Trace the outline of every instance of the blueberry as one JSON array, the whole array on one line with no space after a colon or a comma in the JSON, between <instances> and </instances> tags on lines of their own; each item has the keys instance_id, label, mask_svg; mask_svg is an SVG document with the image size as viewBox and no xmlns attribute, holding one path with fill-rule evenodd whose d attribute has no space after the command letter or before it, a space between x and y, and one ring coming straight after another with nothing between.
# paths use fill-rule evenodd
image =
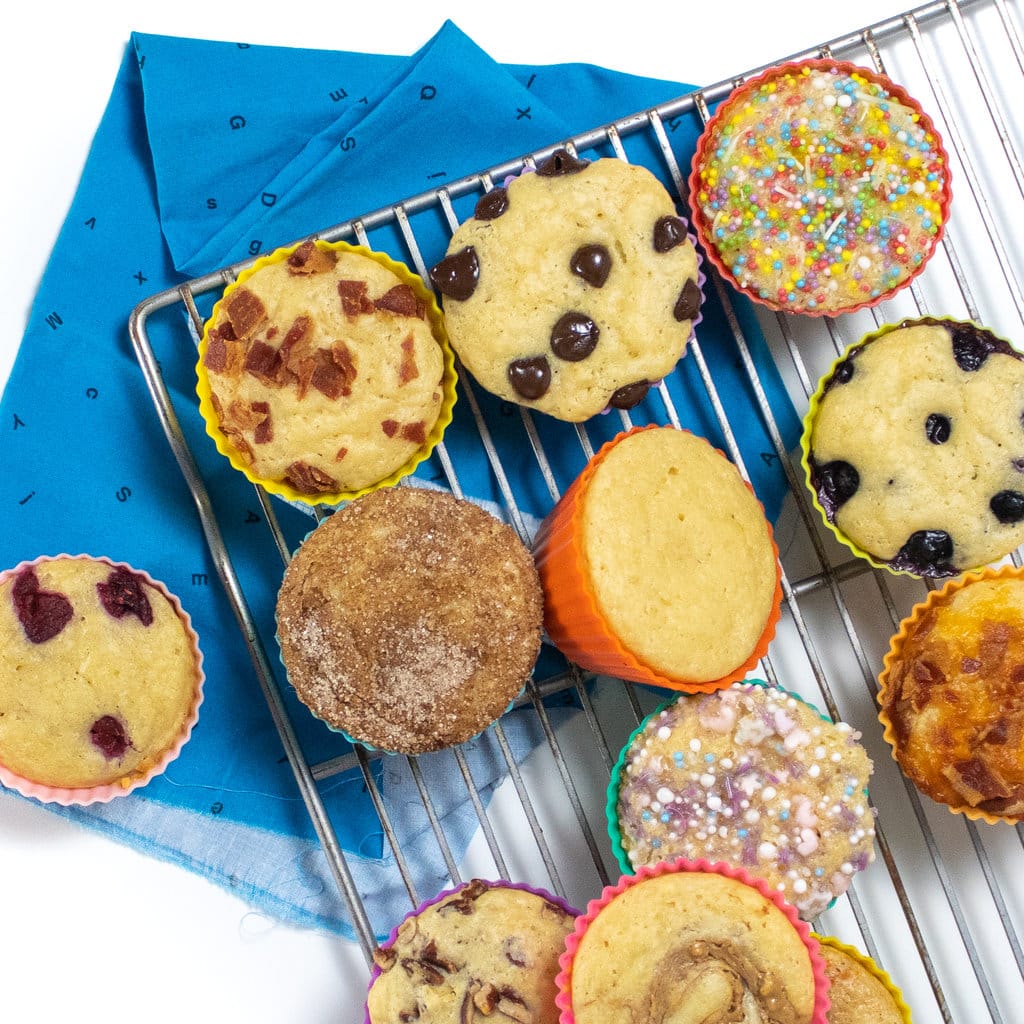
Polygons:
<instances>
[{"instance_id":1,"label":"blueberry","mask_svg":"<svg viewBox=\"0 0 1024 1024\"><path fill-rule=\"evenodd\" d=\"M932 413L927 418L925 425L925 431L928 441L937 446L947 442L951 433L951 422L944 414Z\"/></svg>"},{"instance_id":2,"label":"blueberry","mask_svg":"<svg viewBox=\"0 0 1024 1024\"><path fill-rule=\"evenodd\" d=\"M857 492L860 482L859 473L850 463L840 460L835 460L820 467L818 473L820 494L826 507L831 506L830 515Z\"/></svg>"},{"instance_id":3,"label":"blueberry","mask_svg":"<svg viewBox=\"0 0 1024 1024\"><path fill-rule=\"evenodd\" d=\"M123 724L120 720L111 715L104 715L95 721L90 729L90 738L92 742L108 760L120 760L131 745Z\"/></svg>"},{"instance_id":4,"label":"blueberry","mask_svg":"<svg viewBox=\"0 0 1024 1024\"><path fill-rule=\"evenodd\" d=\"M990 508L1001 524L1013 524L1024 520L1024 494L1018 491L1008 490L1003 490L994 495L990 501Z\"/></svg>"},{"instance_id":5,"label":"blueberry","mask_svg":"<svg viewBox=\"0 0 1024 1024\"><path fill-rule=\"evenodd\" d=\"M960 368L966 372L974 372L980 369L992 351L992 347L976 329L966 326L960 326L953 332L952 345L954 358Z\"/></svg>"},{"instance_id":6,"label":"blueberry","mask_svg":"<svg viewBox=\"0 0 1024 1024\"><path fill-rule=\"evenodd\" d=\"M956 571L950 564L954 550L952 538L943 530L927 529L916 531L911 535L892 561L894 567L927 576L955 575Z\"/></svg>"},{"instance_id":7,"label":"blueberry","mask_svg":"<svg viewBox=\"0 0 1024 1024\"><path fill-rule=\"evenodd\" d=\"M835 367L832 380L839 384L846 384L853 378L855 370L852 358L846 358Z\"/></svg>"}]
</instances>

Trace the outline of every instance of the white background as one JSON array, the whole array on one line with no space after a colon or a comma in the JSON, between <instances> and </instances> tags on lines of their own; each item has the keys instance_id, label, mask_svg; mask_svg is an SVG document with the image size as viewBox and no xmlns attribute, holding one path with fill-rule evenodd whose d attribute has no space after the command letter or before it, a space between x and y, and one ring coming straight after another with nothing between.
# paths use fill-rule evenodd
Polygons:
<instances>
[{"instance_id":1,"label":"white background","mask_svg":"<svg viewBox=\"0 0 1024 1024\"><path fill-rule=\"evenodd\" d=\"M893 0L860 0L856 5L787 0L774 4L744 0L567 4L515 0L511 3L450 2L442 6L365 3L235 4L178 0L158 6L139 3L22 3L16 27L8 22L0 39L0 94L3 106L3 156L0 160L0 271L6 315L0 323L0 385L7 377L45 261L60 228L131 31L289 45L406 54L418 49L449 17L497 60L520 63L588 62L649 76L707 85L898 13L910 6ZM3 800L0 807L0 1011L9 1022L150 1020L297 1022L308 1024L360 1020L365 971L353 949L333 938L276 924L193 874L157 862L72 826L28 802Z\"/></svg>"}]
</instances>

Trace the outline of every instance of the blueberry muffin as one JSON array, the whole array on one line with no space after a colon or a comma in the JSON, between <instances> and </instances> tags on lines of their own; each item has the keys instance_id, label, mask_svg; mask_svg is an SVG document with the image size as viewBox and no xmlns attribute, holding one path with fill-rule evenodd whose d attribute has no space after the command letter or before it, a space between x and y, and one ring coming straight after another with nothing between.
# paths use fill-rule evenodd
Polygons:
<instances>
[{"instance_id":1,"label":"blueberry muffin","mask_svg":"<svg viewBox=\"0 0 1024 1024\"><path fill-rule=\"evenodd\" d=\"M1024 359L1010 344L976 324L946 319L921 318L883 327L850 348L823 379L810 405L802 441L804 468L819 509L840 540L878 566L923 577L949 577L1000 559L1024 542Z\"/></svg>"},{"instance_id":2,"label":"blueberry muffin","mask_svg":"<svg viewBox=\"0 0 1024 1024\"><path fill-rule=\"evenodd\" d=\"M581 160L560 149L539 166L480 198L475 213L455 231L445 256L429 273L441 295L451 342L464 365L484 388L502 398L568 421L582 421L609 407L628 409L640 402L651 385L669 373L683 353L700 310L697 253L667 191L649 170L615 159Z\"/></svg>"},{"instance_id":3,"label":"blueberry muffin","mask_svg":"<svg viewBox=\"0 0 1024 1024\"><path fill-rule=\"evenodd\" d=\"M375 966L367 1002L367 1024L396 1024L415 1021L419 1024L445 1024L489 1019L527 1024L557 1024L555 977L567 934L571 931L577 912L552 895L524 886L476 879L431 901L406 918L374 954Z\"/></svg>"},{"instance_id":4,"label":"blueberry muffin","mask_svg":"<svg viewBox=\"0 0 1024 1024\"><path fill-rule=\"evenodd\" d=\"M300 502L334 504L383 483L394 483L428 456L450 419L454 395L454 371L440 315L429 289L402 265L362 247L309 241L291 249L278 250L242 273L214 308L201 342L198 368L200 409L219 449L246 476L272 492Z\"/></svg>"}]
</instances>

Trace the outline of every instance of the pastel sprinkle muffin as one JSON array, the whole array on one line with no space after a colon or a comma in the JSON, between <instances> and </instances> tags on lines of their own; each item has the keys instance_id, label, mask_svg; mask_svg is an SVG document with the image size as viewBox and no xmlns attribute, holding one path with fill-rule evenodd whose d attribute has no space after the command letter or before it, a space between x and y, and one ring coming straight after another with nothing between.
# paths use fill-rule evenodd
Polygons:
<instances>
[{"instance_id":1,"label":"pastel sprinkle muffin","mask_svg":"<svg viewBox=\"0 0 1024 1024\"><path fill-rule=\"evenodd\" d=\"M703 438L670 426L647 426L622 433L602 447L543 522L535 538L534 553L545 595L545 623L550 640L568 657L587 670L678 689L716 689L746 674L765 652L778 620L781 595L777 549L762 507L734 465Z\"/></svg>"},{"instance_id":2,"label":"pastel sprinkle muffin","mask_svg":"<svg viewBox=\"0 0 1024 1024\"><path fill-rule=\"evenodd\" d=\"M855 732L845 723L832 724L810 705L778 688L747 681L710 694L680 696L658 709L640 725L622 752L610 782L608 808L614 850L625 871L675 856L732 862L764 880L810 920L847 889L854 874L873 861L874 816L866 796L872 765Z\"/></svg>"},{"instance_id":3,"label":"pastel sprinkle muffin","mask_svg":"<svg viewBox=\"0 0 1024 1024\"><path fill-rule=\"evenodd\" d=\"M536 168L487 193L452 237L445 257L429 272L433 284L442 293L445 317L452 344L465 366L485 389L502 398L568 421L582 421L610 407L628 409L639 403L652 385L671 371L683 353L699 314L701 299L696 250L668 192L648 169L609 158L587 162L560 149Z\"/></svg>"},{"instance_id":4,"label":"pastel sprinkle muffin","mask_svg":"<svg viewBox=\"0 0 1024 1024\"><path fill-rule=\"evenodd\" d=\"M835 60L809 60L776 66L740 85L719 107L702 134L692 163L690 190L694 227L710 258L726 278L749 297L778 311L829 316L873 305L909 283L923 269L943 234L950 198L949 162L931 119L904 90L879 73Z\"/></svg>"},{"instance_id":5,"label":"pastel sprinkle muffin","mask_svg":"<svg viewBox=\"0 0 1024 1024\"><path fill-rule=\"evenodd\" d=\"M1024 822L1024 572L1011 566L950 580L941 591L934 591L905 618L890 644L880 679L880 717L897 763L922 793L952 809L989 822Z\"/></svg>"},{"instance_id":6,"label":"pastel sprinkle muffin","mask_svg":"<svg viewBox=\"0 0 1024 1024\"><path fill-rule=\"evenodd\" d=\"M818 946L792 908L757 879L724 863L678 860L643 868L634 876L626 876L590 904L567 941L558 978L561 1024L629 1024L650 1020L689 1022L737 1021L779 1024L827 1024L828 984Z\"/></svg>"},{"instance_id":7,"label":"pastel sprinkle muffin","mask_svg":"<svg viewBox=\"0 0 1024 1024\"><path fill-rule=\"evenodd\" d=\"M911 1024L910 1010L889 975L883 971L868 957L852 946L840 942L834 938L816 935L829 983L829 996L831 1003L828 1015L828 1024Z\"/></svg>"},{"instance_id":8,"label":"pastel sprinkle muffin","mask_svg":"<svg viewBox=\"0 0 1024 1024\"><path fill-rule=\"evenodd\" d=\"M0 576L0 781L26 795L63 804L105 801L145 783L179 753L194 726L202 696L202 658L186 612L162 584L124 564L83 556L62 555L26 562Z\"/></svg>"},{"instance_id":9,"label":"pastel sprinkle muffin","mask_svg":"<svg viewBox=\"0 0 1024 1024\"><path fill-rule=\"evenodd\" d=\"M541 645L542 598L534 562L514 531L482 508L443 491L402 486L375 491L345 505L312 531L289 562L277 599L277 625L282 660L298 696L316 716L354 740L390 752L418 754L467 741L497 719L521 691L533 669Z\"/></svg>"},{"instance_id":10,"label":"pastel sprinkle muffin","mask_svg":"<svg viewBox=\"0 0 1024 1024\"><path fill-rule=\"evenodd\" d=\"M450 419L455 396L453 362L433 295L407 268L382 254L345 243L307 242L263 257L224 292L204 330L197 370L200 410L220 451L252 481L281 496L298 502L336 504L375 486L395 482L428 456Z\"/></svg>"},{"instance_id":11,"label":"pastel sprinkle muffin","mask_svg":"<svg viewBox=\"0 0 1024 1024\"><path fill-rule=\"evenodd\" d=\"M1001 558L1024 542L1024 357L1007 342L974 323L921 317L882 327L849 348L821 382L806 416L802 446L807 482L828 525L857 554L893 571L934 578L957 575Z\"/></svg>"},{"instance_id":12,"label":"pastel sprinkle muffin","mask_svg":"<svg viewBox=\"0 0 1024 1024\"><path fill-rule=\"evenodd\" d=\"M415 1021L419 1024L444 1024L487 1019L516 1021L522 1024L557 1024L558 1014L555 1001L558 960L577 912L555 896L523 885L475 879L432 900L408 916L374 954L375 965L367 1002L367 1024L396 1024Z\"/></svg>"}]
</instances>

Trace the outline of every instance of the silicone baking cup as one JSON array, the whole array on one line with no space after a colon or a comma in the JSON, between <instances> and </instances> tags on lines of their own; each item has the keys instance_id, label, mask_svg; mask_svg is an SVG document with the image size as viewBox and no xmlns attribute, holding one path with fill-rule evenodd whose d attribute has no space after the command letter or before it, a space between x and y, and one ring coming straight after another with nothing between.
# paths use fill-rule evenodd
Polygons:
<instances>
[{"instance_id":1,"label":"silicone baking cup","mask_svg":"<svg viewBox=\"0 0 1024 1024\"><path fill-rule=\"evenodd\" d=\"M882 670L878 677L879 689L877 698L881 708L877 716L883 727L883 735L890 747L892 758L903 768L898 755L899 743L892 721L886 710L893 671L902 658L911 630L937 607L947 602L956 593L981 581L992 580L1019 580L1024 586L1024 569L1008 565L1000 567L987 567L947 581L941 589L929 591L924 601L916 604L900 623L898 631L891 637L889 650L884 657ZM1024 815L1012 816L998 815L964 803L952 804L927 794L955 814L960 814L973 821L981 821L990 825L1004 824L1015 825L1024 821ZM922 792L926 791L908 774L911 779ZM965 713L969 727L970 710ZM1011 709L1007 708L1000 711L1009 714ZM1024 760L1020 774L1024 777ZM980 722L973 725L980 730Z\"/></svg>"},{"instance_id":2,"label":"silicone baking cup","mask_svg":"<svg viewBox=\"0 0 1024 1024\"><path fill-rule=\"evenodd\" d=\"M855 947L830 936L824 936L812 932L812 936L820 946L830 947L846 955L880 983L891 997L895 1009L905 1024L912 1024L910 1008L905 1001L901 992L888 973L881 968L870 958ZM834 985L829 991L837 1010L839 1005L835 998L837 994ZM852 1006L851 1011L856 1012Z\"/></svg>"},{"instance_id":3,"label":"silicone baking cup","mask_svg":"<svg viewBox=\"0 0 1024 1024\"><path fill-rule=\"evenodd\" d=\"M301 506L336 505L383 487L392 486L411 474L426 460L441 441L447 427L451 423L456 396L456 374L454 358L445 327L443 317L433 292L404 264L382 253L357 244L317 240L317 246L324 249L357 254L373 260L393 272L403 284L407 284L424 307L434 336L443 352L442 398L438 417L422 445L411 458L385 477L359 489L312 495L298 490L285 481L264 479L254 474L219 426L219 420L213 402L209 377L204 361L209 342L209 327L215 321L219 307L231 293L264 267L286 260L300 245L280 248L259 259L250 267L242 271L216 303L202 335L196 372L199 407L207 432L222 455L252 483L275 495Z\"/></svg>"},{"instance_id":4,"label":"silicone baking cup","mask_svg":"<svg viewBox=\"0 0 1024 1024\"><path fill-rule=\"evenodd\" d=\"M770 523L766 523L776 565L776 581L769 614L762 632L747 658L724 676L710 681L697 681L668 677L642 661L620 641L601 613L589 579L581 537L584 500L588 486L601 463L616 444L641 431L663 429L655 425L635 427L613 438L597 452L542 523L534 542L534 554L545 595L545 626L550 638L565 656L587 670L645 684L689 692L705 692L723 688L745 676L766 654L781 615L781 569L778 550ZM754 490L744 481L752 495Z\"/></svg>"},{"instance_id":5,"label":"silicone baking cup","mask_svg":"<svg viewBox=\"0 0 1024 1024\"><path fill-rule=\"evenodd\" d=\"M618 811L618 801L626 760L636 741L645 731L651 722L657 720L661 712L674 706L678 701L688 699L697 695L678 695L668 699L646 716L632 733L622 748L612 770L606 793L606 818L612 851L623 874L633 874L636 870L630 860L624 844ZM831 726L832 721L810 702L799 695L783 688L776 689L809 708L824 722ZM747 679L742 685L771 689L763 679ZM676 854L669 848L664 855L667 860ZM804 785L796 787L806 793L813 791ZM837 900L834 896L828 906L832 907ZM863 797L867 801L867 790L863 790ZM708 856L716 856L709 849ZM829 886L829 891L836 891Z\"/></svg>"},{"instance_id":6,"label":"silicone baking cup","mask_svg":"<svg viewBox=\"0 0 1024 1024\"><path fill-rule=\"evenodd\" d=\"M828 1024L827 1014L830 1004L828 993L829 985L822 956L808 924L800 920L795 909L762 881L751 876L747 872L724 863L680 858L641 868L635 875L623 876L616 884L605 887L599 898L589 902L585 913L577 917L574 930L567 937L566 948L559 961L561 969L556 979L558 990L556 1002L560 1010L559 1024L577 1024L572 1002L572 989L574 964L582 942L589 929L607 907L618 897L633 887L674 873L694 873L717 874L752 888L781 912L795 931L807 952L813 977L815 1002L807 1024ZM637 950L624 948L621 953L625 960L637 957ZM666 943L672 936L661 936Z\"/></svg>"},{"instance_id":7,"label":"silicone baking cup","mask_svg":"<svg viewBox=\"0 0 1024 1024\"><path fill-rule=\"evenodd\" d=\"M58 554L24 561L12 569L0 573L0 585L25 570L60 560L72 560L104 564L113 569L124 569L140 578L168 601L181 623L194 661L195 679L193 697L184 717L181 730L167 747L120 778L110 783L88 787L65 787L43 784L10 769L0 762L0 783L27 797L64 806L104 803L133 792L164 772L170 763L175 760L188 740L197 721L203 698L204 673L203 658L190 617L174 594L147 573L125 563L116 562L102 556Z\"/></svg>"},{"instance_id":8,"label":"silicone baking cup","mask_svg":"<svg viewBox=\"0 0 1024 1024\"><path fill-rule=\"evenodd\" d=\"M692 223L712 265L736 290L772 310L814 316L832 316L874 306L908 285L922 271L943 237L951 199L949 160L933 121L904 89L877 72L843 61L817 59L780 64L741 84L720 104L699 138L689 178ZM831 138L809 107L799 117L788 107L774 124L767 106L782 82L807 79L820 71L842 77L848 86L835 97L839 108L861 101L876 109L856 141ZM891 132L888 98L910 111L906 127ZM830 282L856 280L861 275L849 298L829 300ZM744 107L752 100L763 101L749 126L742 122ZM869 98L863 86L869 83L889 95ZM729 164L732 171L716 179L709 169ZM908 239L908 213L921 225ZM869 271L880 275L878 284L861 285ZM895 181L888 175L896 165L901 169ZM772 285L754 283L755 274ZM764 250L773 249L770 264Z\"/></svg>"},{"instance_id":9,"label":"silicone baking cup","mask_svg":"<svg viewBox=\"0 0 1024 1024\"><path fill-rule=\"evenodd\" d=\"M569 904L563 899L539 887L504 880L484 881L487 887L500 887L523 891L537 896L557 906L572 918L579 918L580 911ZM435 896L423 902L403 917L391 930L380 946L386 949L393 945L404 922L419 915L428 908L457 893L469 883L462 883L442 891ZM372 967L368 986L370 990L382 971L376 963ZM364 1009L364 1024L373 1024L367 1005Z\"/></svg>"}]
</instances>

